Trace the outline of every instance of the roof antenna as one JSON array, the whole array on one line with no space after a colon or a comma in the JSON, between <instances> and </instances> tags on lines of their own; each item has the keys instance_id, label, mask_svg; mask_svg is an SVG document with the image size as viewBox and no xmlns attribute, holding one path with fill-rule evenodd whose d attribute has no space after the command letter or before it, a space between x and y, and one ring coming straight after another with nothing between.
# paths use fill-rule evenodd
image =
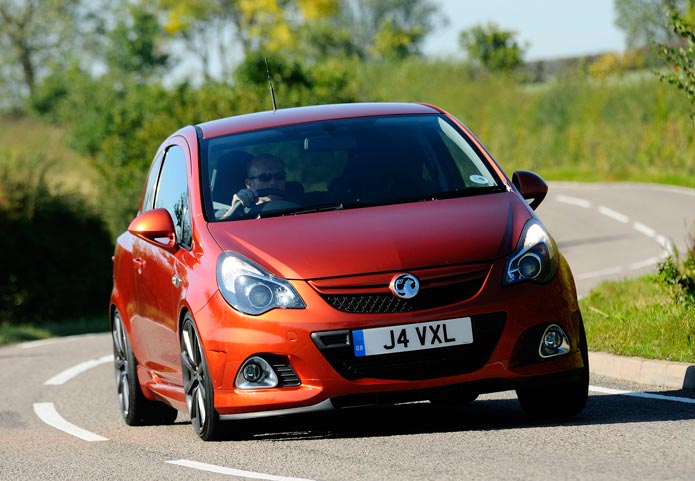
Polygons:
<instances>
[{"instance_id":1,"label":"roof antenna","mask_svg":"<svg viewBox=\"0 0 695 481\"><path fill-rule=\"evenodd\" d=\"M274 113L277 109L277 108L274 90L272 81L269 69L268 61L266 55L265 60L266 68L270 91L273 107L273 108Z\"/></svg>"}]
</instances>

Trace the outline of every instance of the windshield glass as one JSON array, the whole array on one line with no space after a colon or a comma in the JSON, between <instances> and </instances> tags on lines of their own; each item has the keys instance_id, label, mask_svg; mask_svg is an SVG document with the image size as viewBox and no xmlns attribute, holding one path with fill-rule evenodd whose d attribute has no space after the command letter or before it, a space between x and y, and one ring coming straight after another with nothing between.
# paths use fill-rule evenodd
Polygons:
<instances>
[{"instance_id":1,"label":"windshield glass","mask_svg":"<svg viewBox=\"0 0 695 481\"><path fill-rule=\"evenodd\" d=\"M279 127L213 138L202 142L202 181L207 218L212 221L232 220L411 202L504 191L502 184L470 141L441 114L383 116L333 120Z\"/></svg>"}]
</instances>

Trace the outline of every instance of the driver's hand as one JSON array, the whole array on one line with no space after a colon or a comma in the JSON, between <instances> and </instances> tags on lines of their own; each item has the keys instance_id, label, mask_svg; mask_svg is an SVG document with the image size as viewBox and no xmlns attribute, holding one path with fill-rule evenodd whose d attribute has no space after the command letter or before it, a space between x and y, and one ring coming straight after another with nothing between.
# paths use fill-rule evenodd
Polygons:
<instances>
[{"instance_id":1,"label":"driver's hand","mask_svg":"<svg viewBox=\"0 0 695 481\"><path fill-rule=\"evenodd\" d=\"M257 191L255 189L247 188L241 190L234 196L241 202L244 207L250 207L256 204L259 199Z\"/></svg>"}]
</instances>

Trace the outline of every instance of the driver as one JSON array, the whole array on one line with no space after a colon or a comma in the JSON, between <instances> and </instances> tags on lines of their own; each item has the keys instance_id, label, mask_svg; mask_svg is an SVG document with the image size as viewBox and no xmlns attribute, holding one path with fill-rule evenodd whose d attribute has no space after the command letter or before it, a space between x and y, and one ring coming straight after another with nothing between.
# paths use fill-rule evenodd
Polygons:
<instances>
[{"instance_id":1,"label":"driver","mask_svg":"<svg viewBox=\"0 0 695 481\"><path fill-rule=\"evenodd\" d=\"M258 190L267 189L273 189L281 191L285 191L286 187L286 174L283 160L276 156L268 153L263 153L252 158L247 165L247 176L245 180L245 188L238 191L233 197L230 209L221 218L228 217L237 207L240 202L245 207L249 207L280 198L278 195L270 194L265 196L259 197Z\"/></svg>"}]
</instances>

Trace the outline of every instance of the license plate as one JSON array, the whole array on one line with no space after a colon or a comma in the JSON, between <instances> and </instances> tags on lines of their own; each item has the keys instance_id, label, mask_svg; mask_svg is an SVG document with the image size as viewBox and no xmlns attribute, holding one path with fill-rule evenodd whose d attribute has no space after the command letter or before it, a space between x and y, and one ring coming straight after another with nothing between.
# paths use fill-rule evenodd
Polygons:
<instances>
[{"instance_id":1,"label":"license plate","mask_svg":"<svg viewBox=\"0 0 695 481\"><path fill-rule=\"evenodd\" d=\"M467 344L471 344L473 340L471 321L470 317L451 319L403 325L357 330L352 331L354 356L358 357L401 352L405 352L446 347Z\"/></svg>"}]
</instances>

